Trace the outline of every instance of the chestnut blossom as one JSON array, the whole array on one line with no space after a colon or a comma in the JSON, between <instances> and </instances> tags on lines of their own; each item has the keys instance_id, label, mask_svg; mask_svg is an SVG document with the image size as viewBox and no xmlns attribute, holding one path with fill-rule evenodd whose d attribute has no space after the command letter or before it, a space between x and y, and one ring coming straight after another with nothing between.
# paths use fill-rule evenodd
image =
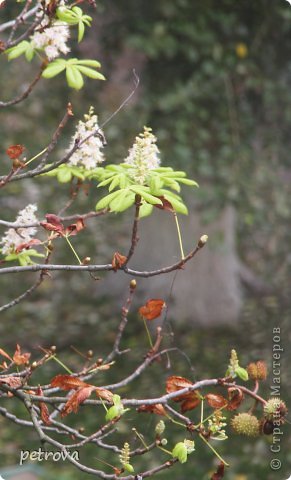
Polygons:
<instances>
[{"instance_id":1,"label":"chestnut blossom","mask_svg":"<svg viewBox=\"0 0 291 480\"><path fill-rule=\"evenodd\" d=\"M23 210L19 211L18 215L16 219L16 223L24 226L25 228L20 227L16 229L10 228L6 231L0 242L3 245L2 250L2 254L7 255L13 253L18 246L24 243L28 243L32 238L35 234L37 230L36 227L25 227L26 225L30 225L34 223L38 222L37 218L35 214L37 206L33 204L28 204Z\"/></svg>"},{"instance_id":2,"label":"chestnut blossom","mask_svg":"<svg viewBox=\"0 0 291 480\"><path fill-rule=\"evenodd\" d=\"M76 132L72 138L68 151L72 149L76 141L82 141L89 135L94 132L98 132L94 135L93 135L84 142L80 146L73 154L69 160L68 165L85 167L86 170L91 170L97 167L97 165L101 163L105 160L103 152L100 150L105 146L102 140L103 134L98 124L97 115L94 115L94 111L93 107L90 107L89 113L83 116L85 121L79 121L76 130Z\"/></svg>"},{"instance_id":3,"label":"chestnut blossom","mask_svg":"<svg viewBox=\"0 0 291 480\"><path fill-rule=\"evenodd\" d=\"M133 179L139 184L143 184L149 171L153 169L158 168L160 164L159 150L156 144L157 139L152 133L152 129L144 126L144 132L137 136L134 143L132 147L129 151L129 156L125 159L125 163L133 166L133 167L130 173Z\"/></svg>"},{"instance_id":4,"label":"chestnut blossom","mask_svg":"<svg viewBox=\"0 0 291 480\"><path fill-rule=\"evenodd\" d=\"M41 28L40 31L36 31L31 37L31 42L33 47L37 49L43 50L49 60L52 60L60 56L60 54L67 54L71 49L66 45L70 35L69 26L63 22L59 21L54 21L50 26L45 20L45 23L40 25Z\"/></svg>"}]
</instances>

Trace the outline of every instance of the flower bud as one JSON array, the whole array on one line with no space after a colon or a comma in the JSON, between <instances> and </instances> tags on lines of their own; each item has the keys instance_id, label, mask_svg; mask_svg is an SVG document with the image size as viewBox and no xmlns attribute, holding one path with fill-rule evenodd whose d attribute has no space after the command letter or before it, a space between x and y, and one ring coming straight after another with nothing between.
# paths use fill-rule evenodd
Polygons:
<instances>
[{"instance_id":1,"label":"flower bud","mask_svg":"<svg viewBox=\"0 0 291 480\"><path fill-rule=\"evenodd\" d=\"M130 282L130 288L133 290L136 288L137 284L136 280L134 279L133 278Z\"/></svg>"}]
</instances>

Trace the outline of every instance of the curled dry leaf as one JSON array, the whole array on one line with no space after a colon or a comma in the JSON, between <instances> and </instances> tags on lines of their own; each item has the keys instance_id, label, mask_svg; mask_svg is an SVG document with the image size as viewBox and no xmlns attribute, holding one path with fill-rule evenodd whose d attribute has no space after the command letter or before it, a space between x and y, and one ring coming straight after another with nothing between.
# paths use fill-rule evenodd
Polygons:
<instances>
[{"instance_id":1,"label":"curled dry leaf","mask_svg":"<svg viewBox=\"0 0 291 480\"><path fill-rule=\"evenodd\" d=\"M13 360L16 365L22 365L27 364L30 358L31 354L32 353L21 353L21 347L17 343L15 352L13 356Z\"/></svg>"},{"instance_id":2,"label":"curled dry leaf","mask_svg":"<svg viewBox=\"0 0 291 480\"><path fill-rule=\"evenodd\" d=\"M216 472L212 475L211 480L219 480L223 479L224 475L225 467L223 462L220 462L219 466L218 467Z\"/></svg>"},{"instance_id":3,"label":"curled dry leaf","mask_svg":"<svg viewBox=\"0 0 291 480\"><path fill-rule=\"evenodd\" d=\"M177 376L171 376L167 378L166 383L166 392L169 393L176 392L185 388L193 386L193 382L183 377ZM179 402L185 399L189 393L190 392L188 392L174 398L173 400L177 402Z\"/></svg>"},{"instance_id":4,"label":"curled dry leaf","mask_svg":"<svg viewBox=\"0 0 291 480\"><path fill-rule=\"evenodd\" d=\"M7 148L6 152L10 159L15 160L13 159L18 159L24 151L25 149L26 148L22 145L18 144L14 145L11 145L11 146Z\"/></svg>"},{"instance_id":5,"label":"curled dry leaf","mask_svg":"<svg viewBox=\"0 0 291 480\"><path fill-rule=\"evenodd\" d=\"M189 393L182 402L181 405L181 412L184 413L187 411L193 410L194 409L200 404L201 400L201 399L198 393L194 391L190 393Z\"/></svg>"},{"instance_id":6,"label":"curled dry leaf","mask_svg":"<svg viewBox=\"0 0 291 480\"><path fill-rule=\"evenodd\" d=\"M201 402L201 398L198 390L194 391L190 391L178 396L172 399L176 402L181 402L181 409L182 413L187 411L192 410L198 406ZM182 389L193 386L193 382L183 377L177 376L172 376L167 378L166 385L166 389L167 393L177 392Z\"/></svg>"},{"instance_id":7,"label":"curled dry leaf","mask_svg":"<svg viewBox=\"0 0 291 480\"><path fill-rule=\"evenodd\" d=\"M205 395L206 400L209 406L215 409L219 409L224 407L228 405L228 400L223 397L222 395L209 393Z\"/></svg>"},{"instance_id":8,"label":"curled dry leaf","mask_svg":"<svg viewBox=\"0 0 291 480\"><path fill-rule=\"evenodd\" d=\"M116 271L122 267L126 262L127 261L127 257L123 255L118 252L115 252L112 259L112 266L114 270L115 271Z\"/></svg>"},{"instance_id":9,"label":"curled dry leaf","mask_svg":"<svg viewBox=\"0 0 291 480\"><path fill-rule=\"evenodd\" d=\"M112 402L113 398L113 393L110 391L104 388L100 387L94 387L96 394L99 397L110 402Z\"/></svg>"},{"instance_id":10,"label":"curled dry leaf","mask_svg":"<svg viewBox=\"0 0 291 480\"><path fill-rule=\"evenodd\" d=\"M80 405L81 404L90 396L92 392L95 388L94 386L87 386L85 387L79 388L69 399L62 410L61 415L65 416L72 412L77 413L78 410Z\"/></svg>"},{"instance_id":11,"label":"curled dry leaf","mask_svg":"<svg viewBox=\"0 0 291 480\"><path fill-rule=\"evenodd\" d=\"M82 218L79 218L76 223L72 224L67 227L65 227L58 216L54 214L48 214L44 217L46 218L46 222L40 222L40 225L45 229L49 231L55 232L55 237L60 236L69 236L76 235L86 227Z\"/></svg>"},{"instance_id":12,"label":"curled dry leaf","mask_svg":"<svg viewBox=\"0 0 291 480\"><path fill-rule=\"evenodd\" d=\"M159 403L152 405L142 405L136 410L139 412L146 412L153 413L159 415L166 416L166 411L163 405Z\"/></svg>"},{"instance_id":13,"label":"curled dry leaf","mask_svg":"<svg viewBox=\"0 0 291 480\"><path fill-rule=\"evenodd\" d=\"M87 387L90 386L90 385L78 378L73 376L64 374L64 375L61 374L56 376L51 380L51 383L50 383L52 387L58 387L64 390L78 389L83 387Z\"/></svg>"},{"instance_id":14,"label":"curled dry leaf","mask_svg":"<svg viewBox=\"0 0 291 480\"><path fill-rule=\"evenodd\" d=\"M24 250L29 249L33 246L41 244L41 241L37 239L31 239L30 241L23 243L19 244L15 250L15 254L16 252L17 254Z\"/></svg>"},{"instance_id":15,"label":"curled dry leaf","mask_svg":"<svg viewBox=\"0 0 291 480\"><path fill-rule=\"evenodd\" d=\"M229 400L228 403L227 410L231 411L235 410L239 407L242 402L244 398L244 394L243 394L242 390L236 387L229 387L228 390L228 396Z\"/></svg>"},{"instance_id":16,"label":"curled dry leaf","mask_svg":"<svg viewBox=\"0 0 291 480\"><path fill-rule=\"evenodd\" d=\"M147 301L145 305L139 308L139 312L141 316L148 320L153 320L157 318L161 315L163 309L166 304L165 304L164 300L160 299L151 299Z\"/></svg>"},{"instance_id":17,"label":"curled dry leaf","mask_svg":"<svg viewBox=\"0 0 291 480\"><path fill-rule=\"evenodd\" d=\"M45 402L41 401L38 403L40 410L40 415L42 420L45 425L50 425L51 423L51 421L49 417L49 411L47 406ZM41 388L39 386L36 391L36 394L40 396L44 395L43 394L43 392Z\"/></svg>"}]
</instances>

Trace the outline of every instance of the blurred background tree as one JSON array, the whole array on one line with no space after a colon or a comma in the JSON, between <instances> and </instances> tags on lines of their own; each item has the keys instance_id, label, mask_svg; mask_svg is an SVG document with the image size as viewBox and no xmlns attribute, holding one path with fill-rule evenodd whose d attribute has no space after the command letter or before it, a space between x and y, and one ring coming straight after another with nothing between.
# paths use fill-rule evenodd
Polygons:
<instances>
[{"instance_id":1,"label":"blurred background tree","mask_svg":"<svg viewBox=\"0 0 291 480\"><path fill-rule=\"evenodd\" d=\"M229 349L235 345L244 361L265 358L272 367L272 328L281 326L285 350L282 365L282 382L285 388L291 383L287 367L290 356L287 347L291 336L286 327L291 315L290 297L291 189L290 135L291 109L291 9L287 2L212 0L197 1L185 0L167 1L109 0L98 2L93 26L76 55L100 59L107 81L102 85L89 81L80 93L68 92L63 79L43 80L30 99L16 107L0 112L1 124L0 138L3 173L9 168L4 151L10 144L24 143L29 154L35 154L46 145L57 122L62 116L68 99L72 102L76 119L81 117L93 104L102 124L133 88L133 68L140 78L140 87L132 100L106 127L107 159L118 162L125 157L134 137L147 125L153 127L165 163L184 170L201 185L190 199L191 215L182 223L186 248L193 245L192 239L210 231L209 250L205 250L186 277L176 276L167 322L171 322L169 341L174 330L175 342L185 350L194 369L193 376L217 374L217 365L224 363ZM117 314L106 296L109 286L121 306L123 284L117 274L97 283L74 275L59 274L44 284L30 300L5 314L0 329L1 338L12 348L17 340L28 346L55 343L64 349L73 343L80 348L93 348L103 355L106 351L106 342L112 341ZM69 191L68 185L58 186L53 178L12 183L2 195L1 202L5 217L10 220L23 204L36 201L42 213L57 212L65 202ZM98 261L112 258L112 252L128 244L130 215L124 214L121 220L112 216L111 222L87 222L91 237L87 244L80 242L80 256L90 255ZM179 254L172 222L162 224L158 212L153 219L144 221L144 236L141 240L139 262L147 265ZM254 449L246 444L245 460L235 459L235 470L228 478L245 480L277 478L268 465L268 447L259 440ZM8 64L3 55L0 61L1 99L9 99L29 83L34 67L21 60ZM31 275L22 276L12 283L1 277L1 300L3 304L31 284ZM93 184L86 193L81 192L72 211L93 209L96 202L96 190ZM161 283L141 284L141 299L151 291L169 297L172 278L167 278ZM290 474L290 439L285 435L282 445L285 463L280 474ZM4 22L19 8L8 1L6 8L0 11ZM188 362L181 361L174 367L175 373L186 374ZM73 121L63 137L61 147L66 148L73 129ZM69 253L64 250L56 255L55 261L68 260ZM135 318L131 327L132 337L140 331L140 326ZM191 473L183 469L179 478L187 478ZM195 471L197 478L203 478L202 469ZM234 441L234 456L238 447Z\"/></svg>"}]
</instances>

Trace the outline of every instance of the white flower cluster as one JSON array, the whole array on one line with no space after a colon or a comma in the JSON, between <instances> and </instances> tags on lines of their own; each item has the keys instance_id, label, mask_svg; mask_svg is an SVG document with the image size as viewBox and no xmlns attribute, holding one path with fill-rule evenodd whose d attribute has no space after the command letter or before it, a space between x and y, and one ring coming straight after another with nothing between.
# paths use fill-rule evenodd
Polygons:
<instances>
[{"instance_id":1,"label":"white flower cluster","mask_svg":"<svg viewBox=\"0 0 291 480\"><path fill-rule=\"evenodd\" d=\"M34 48L43 50L50 61L58 57L61 53L66 55L71 49L66 45L70 35L69 26L63 22L57 20L52 23L52 25L48 25L47 20L46 20L40 24L40 31L36 31L31 37L31 43Z\"/></svg>"},{"instance_id":2,"label":"white flower cluster","mask_svg":"<svg viewBox=\"0 0 291 480\"><path fill-rule=\"evenodd\" d=\"M144 132L137 136L134 143L132 147L129 151L129 156L125 159L125 163L133 166L131 173L132 178L139 184L144 184L148 171L159 167L160 163L159 150L156 144L157 139L152 133L152 129L144 126Z\"/></svg>"},{"instance_id":3,"label":"white flower cluster","mask_svg":"<svg viewBox=\"0 0 291 480\"><path fill-rule=\"evenodd\" d=\"M87 170L91 170L101 163L105 160L104 155L101 150L104 145L102 141L103 134L98 125L97 115L94 115L94 108L90 107L89 113L84 116L85 121L79 121L76 132L72 138L68 151L70 151L74 145L76 140L82 141L93 132L99 132L100 134L93 135L80 146L72 155L68 164L74 166L83 166Z\"/></svg>"},{"instance_id":4,"label":"white flower cluster","mask_svg":"<svg viewBox=\"0 0 291 480\"><path fill-rule=\"evenodd\" d=\"M7 255L13 253L18 246L22 244L30 241L37 231L36 227L31 227L21 228L21 227L16 229L10 228L6 231L0 242L3 245L2 250L2 254ZM35 213L37 209L37 206L33 204L29 204L22 210L18 214L16 219L16 223L24 226L26 225L30 225L38 221Z\"/></svg>"}]
</instances>

